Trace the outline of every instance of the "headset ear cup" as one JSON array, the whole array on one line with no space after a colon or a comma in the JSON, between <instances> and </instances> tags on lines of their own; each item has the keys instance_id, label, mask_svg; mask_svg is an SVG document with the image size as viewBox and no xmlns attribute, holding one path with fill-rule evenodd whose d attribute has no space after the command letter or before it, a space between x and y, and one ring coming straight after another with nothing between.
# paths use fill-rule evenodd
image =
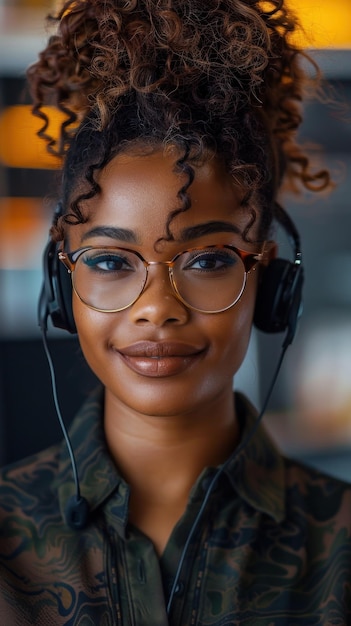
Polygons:
<instances>
[{"instance_id":1,"label":"headset ear cup","mask_svg":"<svg viewBox=\"0 0 351 626\"><path fill-rule=\"evenodd\" d=\"M38 310L39 320L39 324L43 329L46 325L46 318L50 315L53 326L66 330L72 334L77 332L73 315L72 304L72 284L70 275L65 267L58 257L58 246L54 241L50 240L45 248L43 258L43 284L39 300L39 306Z\"/></svg>"},{"instance_id":2,"label":"headset ear cup","mask_svg":"<svg viewBox=\"0 0 351 626\"><path fill-rule=\"evenodd\" d=\"M257 328L267 333L274 333L288 331L288 340L290 344L293 339L297 324L302 308L302 298L303 270L302 266L283 259L278 258L272 260L267 267L263 269L257 295L254 317L254 323Z\"/></svg>"},{"instance_id":3,"label":"headset ear cup","mask_svg":"<svg viewBox=\"0 0 351 626\"><path fill-rule=\"evenodd\" d=\"M53 276L54 288L56 291L56 298L59 306L56 312L56 320L53 322L54 326L64 329L74 335L77 331L73 314L72 303L72 283L71 276L64 264L60 261L56 251L55 260L56 272Z\"/></svg>"}]
</instances>

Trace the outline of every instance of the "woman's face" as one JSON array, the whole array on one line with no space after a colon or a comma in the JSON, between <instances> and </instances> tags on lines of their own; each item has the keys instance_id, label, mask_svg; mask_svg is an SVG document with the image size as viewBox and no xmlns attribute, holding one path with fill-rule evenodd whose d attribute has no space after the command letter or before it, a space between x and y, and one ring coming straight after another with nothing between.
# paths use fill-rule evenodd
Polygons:
<instances>
[{"instance_id":1,"label":"woman's face","mask_svg":"<svg viewBox=\"0 0 351 626\"><path fill-rule=\"evenodd\" d=\"M207 314L192 310L177 299L169 281L167 266L154 264L150 269L145 290L136 302L125 310L114 313L99 312L89 308L73 294L73 309L81 347L89 365L105 386L106 392L117 406L139 413L164 416L200 412L232 395L232 378L242 362L248 345L255 302L257 271L249 272L245 292L235 306L221 313ZM122 154L114 158L100 175L101 193L85 203L89 218L87 223L68 227L68 243L71 250L86 246L121 246L137 251L148 261L169 261L179 252L194 247L213 244L229 244L253 252L260 251L260 245L244 243L241 235L250 218L241 206L239 190L217 161L209 160L195 168L195 178L188 191L191 201L191 208L179 214L170 224L175 241L163 241L155 246L155 242L165 236L165 224L170 212L182 205L177 195L187 177L174 171L175 155L158 151L148 155ZM256 233L254 226L249 233L254 241Z\"/></svg>"}]
</instances>

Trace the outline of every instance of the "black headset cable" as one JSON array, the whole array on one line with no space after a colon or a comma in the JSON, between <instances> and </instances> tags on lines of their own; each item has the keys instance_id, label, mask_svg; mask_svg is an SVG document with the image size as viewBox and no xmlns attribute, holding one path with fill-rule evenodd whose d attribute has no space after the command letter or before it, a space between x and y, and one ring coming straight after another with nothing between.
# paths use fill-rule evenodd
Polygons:
<instances>
[{"instance_id":1,"label":"black headset cable","mask_svg":"<svg viewBox=\"0 0 351 626\"><path fill-rule=\"evenodd\" d=\"M72 529L79 530L85 527L88 521L89 515L89 506L86 498L81 496L79 479L76 461L69 435L63 419L57 392L57 387L55 371L51 354L48 344L47 338L46 319L45 323L41 325L43 344L47 360L49 366L54 406L65 441L70 459L75 487L75 494L70 497L67 502L65 508L65 514L66 522Z\"/></svg>"}]
</instances>

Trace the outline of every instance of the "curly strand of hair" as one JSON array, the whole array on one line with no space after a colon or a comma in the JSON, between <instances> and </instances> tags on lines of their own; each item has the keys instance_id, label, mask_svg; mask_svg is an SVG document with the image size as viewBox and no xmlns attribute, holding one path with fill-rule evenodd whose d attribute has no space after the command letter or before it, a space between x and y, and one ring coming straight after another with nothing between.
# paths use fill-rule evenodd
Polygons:
<instances>
[{"instance_id":1,"label":"curly strand of hair","mask_svg":"<svg viewBox=\"0 0 351 626\"><path fill-rule=\"evenodd\" d=\"M87 223L87 215L84 215L81 207L81 203L94 197L101 192L101 188L95 177L95 172L100 170L105 166L107 158L105 153L99 163L88 164L85 174L85 178L90 188L86 191L81 193L72 201L70 207L72 212L66 213L63 217L65 223L70 225Z\"/></svg>"},{"instance_id":2,"label":"curly strand of hair","mask_svg":"<svg viewBox=\"0 0 351 626\"><path fill-rule=\"evenodd\" d=\"M182 206L175 209L168 214L165 227L166 235L155 242L155 248L160 241L174 241L174 236L171 231L171 224L178 215L188 210L191 206L191 201L188 193L187 192L193 181L195 176L194 169L188 162L191 151L191 146L189 141L185 138L178 143L183 143L183 154L176 161L175 166L175 170L183 174L187 177L186 181L178 191L177 196L182 201Z\"/></svg>"},{"instance_id":3,"label":"curly strand of hair","mask_svg":"<svg viewBox=\"0 0 351 626\"><path fill-rule=\"evenodd\" d=\"M46 141L47 143L46 147L49 154L56 155L57 153L54 147L56 143L55 139L50 135L46 132L49 126L49 118L47 114L43 111L41 105L37 104L32 106L32 113L41 120L43 121L43 125L37 132L38 137Z\"/></svg>"},{"instance_id":4,"label":"curly strand of hair","mask_svg":"<svg viewBox=\"0 0 351 626\"><path fill-rule=\"evenodd\" d=\"M312 174L310 171L310 159L304 155L296 151L294 152L294 147L292 147L290 158L293 165L297 168L295 176L295 180L302 181L306 189L312 192L320 191L324 191L333 186L331 179L330 172L326 169L322 169ZM291 180L292 189L294 189L294 179L292 175ZM291 173L294 174L294 169Z\"/></svg>"}]
</instances>

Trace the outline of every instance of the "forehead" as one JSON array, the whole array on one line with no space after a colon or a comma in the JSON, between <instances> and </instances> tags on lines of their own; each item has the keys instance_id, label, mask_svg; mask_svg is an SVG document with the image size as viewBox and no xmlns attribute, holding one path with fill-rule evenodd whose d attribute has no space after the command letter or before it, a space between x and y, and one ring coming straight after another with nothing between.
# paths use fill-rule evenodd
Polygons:
<instances>
[{"instance_id":1,"label":"forehead","mask_svg":"<svg viewBox=\"0 0 351 626\"><path fill-rule=\"evenodd\" d=\"M239 231L243 231L250 218L247 210L242 207L243 190L235 183L217 158L209 158L200 163L188 163L194 172L194 178L190 185L189 174L177 166L178 154L158 150L149 154L125 153L117 155L96 177L102 191L84 204L84 210L89 218L84 225L74 226L74 230L86 239L86 235L99 226L110 226L129 230L134 233L136 243L153 242L165 236L167 220L172 212L177 211L176 217L172 220L171 229L175 240L182 231L198 224L213 221L231 222L236 225ZM190 202L190 209L184 210L188 198Z\"/></svg>"}]
</instances>

